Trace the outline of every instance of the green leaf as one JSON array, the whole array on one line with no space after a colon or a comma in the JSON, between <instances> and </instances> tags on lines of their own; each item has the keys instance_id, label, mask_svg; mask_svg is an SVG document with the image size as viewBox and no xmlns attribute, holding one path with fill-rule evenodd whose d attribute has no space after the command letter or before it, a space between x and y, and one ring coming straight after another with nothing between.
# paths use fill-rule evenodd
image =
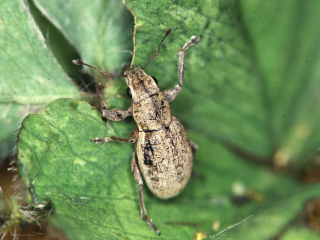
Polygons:
<instances>
[{"instance_id":1,"label":"green leaf","mask_svg":"<svg viewBox=\"0 0 320 240\"><path fill-rule=\"evenodd\" d=\"M100 69L105 69L110 72L119 71L124 63L131 56L132 46L132 35L128 35L130 31L133 31L132 18L127 10L120 1L107 1L99 0L89 3L86 1L67 1L59 0L55 1L35 0L35 4L46 17L52 21L52 22L77 49L79 51L82 60ZM63 9L63 14L60 13Z\"/></svg>"},{"instance_id":2,"label":"green leaf","mask_svg":"<svg viewBox=\"0 0 320 240\"><path fill-rule=\"evenodd\" d=\"M310 229L305 227L298 226L294 228L292 228L287 232L283 235L283 240L292 240L309 239L318 239L319 237L319 235L317 233Z\"/></svg>"},{"instance_id":3,"label":"green leaf","mask_svg":"<svg viewBox=\"0 0 320 240\"><path fill-rule=\"evenodd\" d=\"M35 24L26 4L22 0L16 1L4 0L0 2L0 46L2 46L0 53L0 58L1 62L0 67L0 110L1 114L0 123L2 131L0 135L1 157L12 151L17 130L20 125L23 118L31 112L37 112L43 105L60 97L80 97L77 88L62 70L61 68L46 45L43 37Z\"/></svg>"},{"instance_id":4,"label":"green leaf","mask_svg":"<svg viewBox=\"0 0 320 240\"><path fill-rule=\"evenodd\" d=\"M288 174L277 174L261 166L249 163L248 159L274 161L277 165L291 163L298 167L315 151L320 136L317 125L319 104L317 92L317 53L313 57L312 66L307 68L298 62L278 68L277 59L294 62L296 58L312 53L307 42L314 43L318 37L311 35L319 30L315 27L317 8L296 1L288 7L274 1L266 9L263 2L254 4L232 1L160 1L125 1L134 15L136 24L134 36L135 43L133 64L143 67L157 50L159 43L167 29L172 26L174 31L164 40L159 56L152 61L146 69L147 74L158 77L161 90L174 87L178 82L177 64L178 60L177 51L194 35L203 35L203 39L186 52L185 76L182 93L171 103L173 115L178 117L184 125L190 138L200 146L194 158L194 168L198 176L192 176L185 190L176 198L165 201L159 200L144 188L146 206L148 213L162 233L159 238L140 217L138 189L130 169L130 163L133 146L128 143L109 143L97 145L89 141L96 137L114 136L128 137L135 124L130 118L122 122L102 121L99 113L86 103L65 99L55 101L38 114L27 117L19 134L19 152L20 172L33 195L34 203L50 201L56 209L51 221L71 239L192 239L197 231L203 231L212 236L222 230L235 226L221 235L238 233L242 236L256 238L262 231L265 238L272 238L286 229L290 231L298 227L290 225L306 200L319 194L318 184L301 191L303 185ZM108 41L117 35L108 36L101 18L110 8L101 8L99 0L94 14L90 14L92 6L85 8L81 1L62 5L37 1L37 5L76 47L84 60L98 67L102 65L108 70L113 67L119 69L125 58L110 56L95 55L90 52L101 48L97 35ZM301 21L304 34L300 39L307 39L298 55L290 47L284 48L297 34L292 25ZM115 98L126 87L124 81L119 81L108 88L109 93L108 106L126 106L126 102ZM253 194L246 205L237 205L234 185L240 185ZM280 16L279 23L286 31L269 25L274 16ZM282 47L275 57L268 49L275 49L280 42ZM285 71L292 75L299 69L299 77L286 79ZM72 20L68 23L60 14L62 8ZM122 9L113 9L114 16L125 14ZM272 87L276 83L283 90L275 92ZM218 230L212 229L212 225L217 222L221 225ZM296 14L299 8L305 9L297 19ZM289 120L282 117L283 113L290 113ZM278 8L278 14L268 14ZM286 30L286 20L292 31ZM125 41L121 33L118 42ZM82 27L88 31L74 31ZM299 46L297 41L294 46L296 50ZM246 221L236 224L251 215ZM255 229L251 222L260 227ZM304 78L309 79L304 86ZM267 38L267 33L273 37Z\"/></svg>"},{"instance_id":5,"label":"green leaf","mask_svg":"<svg viewBox=\"0 0 320 240\"><path fill-rule=\"evenodd\" d=\"M320 8L320 2L316 1L303 2L299 1L270 1L266 2L258 1L242 1L241 8L243 13L244 23L254 44L254 48L264 81L263 81L265 96L269 111L268 120L270 124L270 136L276 150L274 161L280 165L286 165L290 160L299 166L305 164L307 159L316 152L320 141L320 127L319 123L320 115L320 73L319 69L320 63L320 49L319 45L320 31L317 23L320 19L316 9Z\"/></svg>"},{"instance_id":6,"label":"green leaf","mask_svg":"<svg viewBox=\"0 0 320 240\"><path fill-rule=\"evenodd\" d=\"M71 239L99 239L103 238L110 239L118 238L137 239L150 239L157 238L156 233L152 232L140 216L138 189L130 169L131 154L133 150L133 144L115 142L98 145L90 141L97 136L128 136L132 125L109 121L106 125L101 119L99 112L84 102L76 102L69 99L61 99L52 103L39 113L27 117L19 134L19 152L20 170L27 185L31 189L35 203L51 201L55 208L54 223ZM245 163L217 144L196 133L190 135L201 147L195 158L194 169L201 174L200 178L192 177L188 185L179 197L165 201L159 200L145 188L145 199L148 212L162 232L162 239L185 239L186 235L192 237L197 230L211 231L211 225L214 220L219 220L223 227L233 224L240 217L246 217L258 208L261 204L252 204L245 208L239 209L232 201L232 185L240 180L247 187L263 192L268 200L272 201L298 185L289 178L275 175L261 168ZM212 152L211 157L206 157L208 152ZM247 174L255 172L254 175Z\"/></svg>"},{"instance_id":7,"label":"green leaf","mask_svg":"<svg viewBox=\"0 0 320 240\"><path fill-rule=\"evenodd\" d=\"M78 220L82 218L92 218L100 206L105 209L99 214L104 218L108 215L113 215L114 207L112 203L104 204L103 196L113 201L122 200L126 202L128 197L128 191L132 192L131 184L128 177L131 171L122 171L125 169L129 170L130 166L128 156L132 151L132 147L127 144L119 143L111 145L98 145L91 143L91 139L101 135L123 135L130 131L125 125L117 123L109 123L109 127L101 120L100 113L84 102L75 102L70 99L63 99L55 101L38 114L28 116L24 122L19 137L19 158L24 167L20 172L24 174L23 177L35 193L37 203L51 200L55 207L58 216L62 214ZM68 235L74 233L71 227L66 233ZM117 151L121 148L121 154ZM115 125L117 130L113 131Z\"/></svg>"},{"instance_id":8,"label":"green leaf","mask_svg":"<svg viewBox=\"0 0 320 240\"><path fill-rule=\"evenodd\" d=\"M0 88L0 109L2 113L0 125L5 127L0 136L1 157L11 153L14 145L15 134L23 118L30 113L39 111L42 107L55 99L64 97L81 98L77 87L71 81L56 61L50 49L54 49L57 56L63 56L67 50L65 45L58 45L60 41L54 38L53 45L48 47L49 42L45 42L44 38L35 23L27 5L23 0L13 1L5 0L0 3L1 8L0 27L0 44L5 47L0 54L1 65ZM118 72L125 63L130 59L132 46L132 35L128 34L133 30L132 17L120 1L98 1L94 4L89 4L85 1L43 1L34 1L36 5L42 12L55 25L71 44L74 44L81 54L82 60L98 67L107 69L112 72ZM51 34L46 26L42 26L46 37ZM119 88L117 84L112 84L112 88ZM111 88L108 94L114 96ZM68 65L73 65L71 58ZM63 8L63 14L60 13Z\"/></svg>"},{"instance_id":9,"label":"green leaf","mask_svg":"<svg viewBox=\"0 0 320 240\"><path fill-rule=\"evenodd\" d=\"M279 228L285 228L290 221L294 219L298 212L301 211L301 202L305 202L311 198L317 197L319 196L320 184L316 184L293 194L283 198L278 201L275 201L269 206L252 215L245 220L239 224L227 230L221 234L211 237L211 239L224 239L235 238L251 240L256 240L258 235L260 239L270 239L275 236L279 233ZM318 239L315 234L309 234L310 238L299 238L302 239Z\"/></svg>"}]
</instances>

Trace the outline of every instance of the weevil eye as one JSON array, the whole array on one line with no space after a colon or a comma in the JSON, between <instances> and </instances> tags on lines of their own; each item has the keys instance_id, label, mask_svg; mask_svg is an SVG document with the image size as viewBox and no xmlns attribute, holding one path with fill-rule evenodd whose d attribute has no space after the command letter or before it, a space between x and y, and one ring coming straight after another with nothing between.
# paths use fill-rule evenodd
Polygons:
<instances>
[{"instance_id":1,"label":"weevil eye","mask_svg":"<svg viewBox=\"0 0 320 240\"><path fill-rule=\"evenodd\" d=\"M155 77L151 76L155 83L158 85L158 81Z\"/></svg>"},{"instance_id":2,"label":"weevil eye","mask_svg":"<svg viewBox=\"0 0 320 240\"><path fill-rule=\"evenodd\" d=\"M132 92L130 88L128 86L127 90L127 94L130 99L132 98Z\"/></svg>"}]
</instances>

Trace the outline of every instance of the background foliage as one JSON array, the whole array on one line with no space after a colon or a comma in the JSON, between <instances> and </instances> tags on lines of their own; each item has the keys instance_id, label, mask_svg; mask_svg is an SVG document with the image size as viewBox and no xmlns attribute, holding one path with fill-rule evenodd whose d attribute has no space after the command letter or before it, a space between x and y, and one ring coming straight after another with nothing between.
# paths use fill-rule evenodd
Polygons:
<instances>
[{"instance_id":1,"label":"background foliage","mask_svg":"<svg viewBox=\"0 0 320 240\"><path fill-rule=\"evenodd\" d=\"M0 4L0 32L1 58L0 90L3 131L0 136L3 155L9 152L14 141L13 135L28 112L37 112L43 105L50 104L41 111L26 118L19 133L18 152L20 174L32 192L35 205L48 200L55 206L55 212L50 219L70 239L192 239L198 231L203 231L212 238L269 239L283 232L283 239L317 238L316 234L294 220L307 200L319 195L319 188L317 184L306 187L296 179L293 173L308 165L317 151L319 140L319 52L318 3L314 1L305 2L297 1L239 1L125 1L129 11L118 1L94 1L91 5L84 1L49 1L35 0L30 7L23 1L2 0ZM177 52L192 35L203 35L202 41L189 49L186 55L185 79L182 92L171 105L173 115L178 117L184 125L191 139L200 146L194 160L194 169L198 174L192 176L185 190L176 198L166 201L159 200L145 188L146 206L149 214L162 232L159 238L140 218L138 190L130 170L130 162L133 146L125 143L93 144L89 141L98 136L114 136L128 137L135 124L132 119L116 123L111 121L103 122L98 112L87 103L78 100L86 100L95 106L94 79L99 79L106 87L104 94L108 107L128 108L131 102L125 95L125 82L121 79L106 79L86 68L85 74L71 64L71 60L78 58L99 68L116 73L129 65L133 48L133 66L144 66L157 49L159 42L167 29L172 26L174 31L165 41L158 56L146 69L147 74L158 77L160 89L172 88L177 82ZM251 200L246 204L237 204L235 186L248 193ZM269 169L265 165L292 170L279 174ZM247 220L215 236L219 231L243 220ZM218 229L211 227L217 222L221 225ZM130 10L134 16L135 30Z\"/></svg>"}]
</instances>

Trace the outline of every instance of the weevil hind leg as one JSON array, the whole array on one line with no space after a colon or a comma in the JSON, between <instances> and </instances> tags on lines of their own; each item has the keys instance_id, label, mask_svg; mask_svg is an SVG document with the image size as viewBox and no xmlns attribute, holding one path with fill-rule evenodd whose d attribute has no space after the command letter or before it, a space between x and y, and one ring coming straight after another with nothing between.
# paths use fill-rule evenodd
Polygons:
<instances>
[{"instance_id":1,"label":"weevil hind leg","mask_svg":"<svg viewBox=\"0 0 320 240\"><path fill-rule=\"evenodd\" d=\"M145 219L147 223L152 230L156 231L159 236L160 234L160 230L158 230L156 226L153 222L152 219L147 216L147 212L145 206L143 192L143 180L138 166L136 160L136 152L134 151L132 155L131 169L137 184L139 187L139 197L141 213L141 216L144 221Z\"/></svg>"},{"instance_id":2,"label":"weevil hind leg","mask_svg":"<svg viewBox=\"0 0 320 240\"><path fill-rule=\"evenodd\" d=\"M178 53L179 57L179 81L179 85L176 85L175 88L166 90L164 91L163 92L165 96L168 101L169 102L175 99L175 98L180 92L182 88L183 82L184 71L185 57L185 52L189 47L193 45L197 42L201 40L202 36L201 35L198 39L194 36L192 36L189 42L188 42L184 45L182 49L180 49Z\"/></svg>"}]
</instances>

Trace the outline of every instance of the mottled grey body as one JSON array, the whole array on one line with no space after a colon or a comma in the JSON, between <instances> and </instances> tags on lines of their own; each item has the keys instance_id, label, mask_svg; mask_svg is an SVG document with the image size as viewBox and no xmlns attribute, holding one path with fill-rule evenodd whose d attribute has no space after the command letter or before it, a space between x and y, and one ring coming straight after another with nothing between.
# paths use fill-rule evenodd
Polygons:
<instances>
[{"instance_id":1,"label":"mottled grey body","mask_svg":"<svg viewBox=\"0 0 320 240\"><path fill-rule=\"evenodd\" d=\"M154 194L160 198L165 199L173 197L179 194L186 185L190 176L192 169L192 151L189 140L186 133L183 128L182 124L174 117L172 117L172 121L167 128L155 131L145 132L140 132L136 145L136 149L140 170L149 188Z\"/></svg>"},{"instance_id":2,"label":"mottled grey body","mask_svg":"<svg viewBox=\"0 0 320 240\"><path fill-rule=\"evenodd\" d=\"M173 197L180 193L185 186L191 174L192 166L192 151L188 137L181 123L176 118L172 117L169 104L165 94L162 93L153 79L143 71L140 67L129 70L124 73L128 87L132 90L132 114L138 126L136 150L140 170L149 188L154 194L160 198L165 199ZM176 95L180 92L173 89Z\"/></svg>"}]
</instances>

